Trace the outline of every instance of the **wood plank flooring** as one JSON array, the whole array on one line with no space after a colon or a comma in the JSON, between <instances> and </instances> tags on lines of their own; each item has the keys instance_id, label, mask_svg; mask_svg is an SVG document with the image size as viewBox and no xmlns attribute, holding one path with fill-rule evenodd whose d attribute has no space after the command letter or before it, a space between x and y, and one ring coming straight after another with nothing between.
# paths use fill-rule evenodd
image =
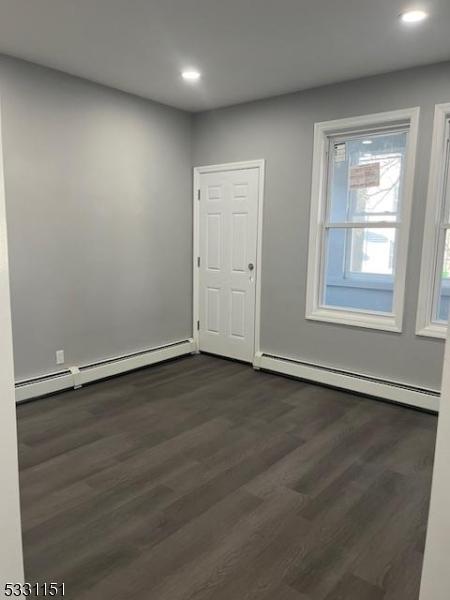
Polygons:
<instances>
[{"instance_id":1,"label":"wood plank flooring","mask_svg":"<svg viewBox=\"0 0 450 600\"><path fill-rule=\"evenodd\" d=\"M18 407L18 418L24 551L27 581L66 582L66 598L81 600L149 599L162 600L417 600L418 594L429 498L437 417L254 370L249 366L203 355L181 359Z\"/></svg>"}]
</instances>

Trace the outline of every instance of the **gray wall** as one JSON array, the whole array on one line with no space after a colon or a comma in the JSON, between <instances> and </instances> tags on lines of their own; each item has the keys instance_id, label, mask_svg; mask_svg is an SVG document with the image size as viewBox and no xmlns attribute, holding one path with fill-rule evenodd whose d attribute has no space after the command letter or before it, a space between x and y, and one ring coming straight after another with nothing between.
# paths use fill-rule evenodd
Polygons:
<instances>
[{"instance_id":1,"label":"gray wall","mask_svg":"<svg viewBox=\"0 0 450 600\"><path fill-rule=\"evenodd\" d=\"M263 241L262 308L262 349L267 352L432 388L439 388L444 344L439 340L418 338L414 332L433 112L435 103L450 101L450 63L417 69L330 86L196 115L191 137L191 115L44 68L2 56L0 64L7 206L16 379L22 379L56 371L55 350L65 349L66 365L80 365L182 339L191 336L191 166L257 158L266 158L266 188ZM422 106L413 217L409 256L404 333L400 335L308 321L304 318L313 128L314 122L417 105Z\"/></svg>"},{"instance_id":2,"label":"gray wall","mask_svg":"<svg viewBox=\"0 0 450 600\"><path fill-rule=\"evenodd\" d=\"M2 57L0 61L0 88L2 99L6 189L16 380L56 371L55 351L64 348L67 366L83 364L191 337L191 118L189 114L27 63Z\"/></svg>"},{"instance_id":3,"label":"gray wall","mask_svg":"<svg viewBox=\"0 0 450 600\"><path fill-rule=\"evenodd\" d=\"M200 165L260 158L266 158L266 177L263 232L262 299L262 322L261 339L262 349L267 352L425 387L440 388L444 343L440 340L420 338L415 335L415 323L434 104L450 101L450 62L437 65L378 76L199 114L194 117L194 165ZM313 126L315 122L396 109L421 106L420 128L408 265L404 330L402 334L380 332L305 320L306 268L307 260L313 138Z\"/></svg>"}]
</instances>

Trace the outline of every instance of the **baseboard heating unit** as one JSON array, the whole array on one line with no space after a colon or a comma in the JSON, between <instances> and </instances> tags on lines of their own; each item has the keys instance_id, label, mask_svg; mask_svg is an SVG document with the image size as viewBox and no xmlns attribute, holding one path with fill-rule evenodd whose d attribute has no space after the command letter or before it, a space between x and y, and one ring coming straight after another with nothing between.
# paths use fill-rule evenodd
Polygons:
<instances>
[{"instance_id":1,"label":"baseboard heating unit","mask_svg":"<svg viewBox=\"0 0 450 600\"><path fill-rule=\"evenodd\" d=\"M286 375L320 384L370 396L414 407L433 412L439 412L440 391L411 386L398 382L385 380L319 365L312 364L289 358L262 353L257 353L254 362L255 368Z\"/></svg>"},{"instance_id":2,"label":"baseboard heating unit","mask_svg":"<svg viewBox=\"0 0 450 600\"><path fill-rule=\"evenodd\" d=\"M113 358L82 366L74 366L62 371L22 381L16 382L16 403L72 388L75 389L92 382L161 362L191 353L196 350L196 346L192 338L177 342L123 356Z\"/></svg>"}]
</instances>

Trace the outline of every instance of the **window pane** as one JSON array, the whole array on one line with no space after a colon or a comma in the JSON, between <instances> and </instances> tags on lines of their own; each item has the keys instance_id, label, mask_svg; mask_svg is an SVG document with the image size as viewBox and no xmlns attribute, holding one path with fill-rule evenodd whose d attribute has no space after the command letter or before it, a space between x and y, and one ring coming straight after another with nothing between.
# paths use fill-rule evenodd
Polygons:
<instances>
[{"instance_id":1,"label":"window pane","mask_svg":"<svg viewBox=\"0 0 450 600\"><path fill-rule=\"evenodd\" d=\"M407 133L403 132L369 134L362 137L334 140L331 146L333 156L330 165L330 222L373 221L396 221L399 213L406 153Z\"/></svg>"},{"instance_id":2,"label":"window pane","mask_svg":"<svg viewBox=\"0 0 450 600\"><path fill-rule=\"evenodd\" d=\"M445 160L444 175L444 199L443 197L444 208L443 212L444 216L444 223L449 224L450 220L450 158L450 149L448 146Z\"/></svg>"},{"instance_id":3,"label":"window pane","mask_svg":"<svg viewBox=\"0 0 450 600\"><path fill-rule=\"evenodd\" d=\"M367 310L373 312L392 313L393 307L393 299L396 229L392 228L331 228L326 233L326 257L322 301L325 306L348 309Z\"/></svg>"},{"instance_id":4,"label":"window pane","mask_svg":"<svg viewBox=\"0 0 450 600\"><path fill-rule=\"evenodd\" d=\"M450 233L448 229L446 232L443 253L443 263L440 271L439 292L437 305L436 309L435 320L447 322L449 317L450 295Z\"/></svg>"},{"instance_id":5,"label":"window pane","mask_svg":"<svg viewBox=\"0 0 450 600\"><path fill-rule=\"evenodd\" d=\"M396 233L396 229L349 229L347 242L349 259L348 270L349 275L393 275L395 239Z\"/></svg>"}]
</instances>

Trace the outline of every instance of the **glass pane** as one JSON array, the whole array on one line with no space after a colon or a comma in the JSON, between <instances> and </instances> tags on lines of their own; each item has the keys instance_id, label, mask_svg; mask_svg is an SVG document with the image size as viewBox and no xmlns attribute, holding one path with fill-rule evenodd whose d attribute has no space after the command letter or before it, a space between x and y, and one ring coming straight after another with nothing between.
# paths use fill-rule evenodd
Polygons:
<instances>
[{"instance_id":1,"label":"glass pane","mask_svg":"<svg viewBox=\"0 0 450 600\"><path fill-rule=\"evenodd\" d=\"M449 317L450 295L450 233L448 229L445 235L445 239L443 253L443 262L440 274L438 299L436 309L435 320L440 321L447 322Z\"/></svg>"},{"instance_id":2,"label":"glass pane","mask_svg":"<svg viewBox=\"0 0 450 600\"><path fill-rule=\"evenodd\" d=\"M386 313L392 313L393 307L393 299L395 260L395 247L397 230L393 228L330 228L326 234L326 261L324 271L323 304L330 307Z\"/></svg>"},{"instance_id":3,"label":"glass pane","mask_svg":"<svg viewBox=\"0 0 450 600\"><path fill-rule=\"evenodd\" d=\"M407 138L407 132L399 132L379 133L333 142L330 179L330 207L329 222L352 222L394 221L398 218L404 173Z\"/></svg>"},{"instance_id":4,"label":"glass pane","mask_svg":"<svg viewBox=\"0 0 450 600\"><path fill-rule=\"evenodd\" d=\"M351 229L348 234L347 245L348 257L349 261L348 266L348 274L363 275L385 275L392 276L394 269L394 257L396 229Z\"/></svg>"},{"instance_id":5,"label":"glass pane","mask_svg":"<svg viewBox=\"0 0 450 600\"><path fill-rule=\"evenodd\" d=\"M444 185L444 199L443 197L444 205L444 222L449 225L450 219L450 159L450 148L447 146L447 151L445 159L445 169L444 176L445 174Z\"/></svg>"}]
</instances>

